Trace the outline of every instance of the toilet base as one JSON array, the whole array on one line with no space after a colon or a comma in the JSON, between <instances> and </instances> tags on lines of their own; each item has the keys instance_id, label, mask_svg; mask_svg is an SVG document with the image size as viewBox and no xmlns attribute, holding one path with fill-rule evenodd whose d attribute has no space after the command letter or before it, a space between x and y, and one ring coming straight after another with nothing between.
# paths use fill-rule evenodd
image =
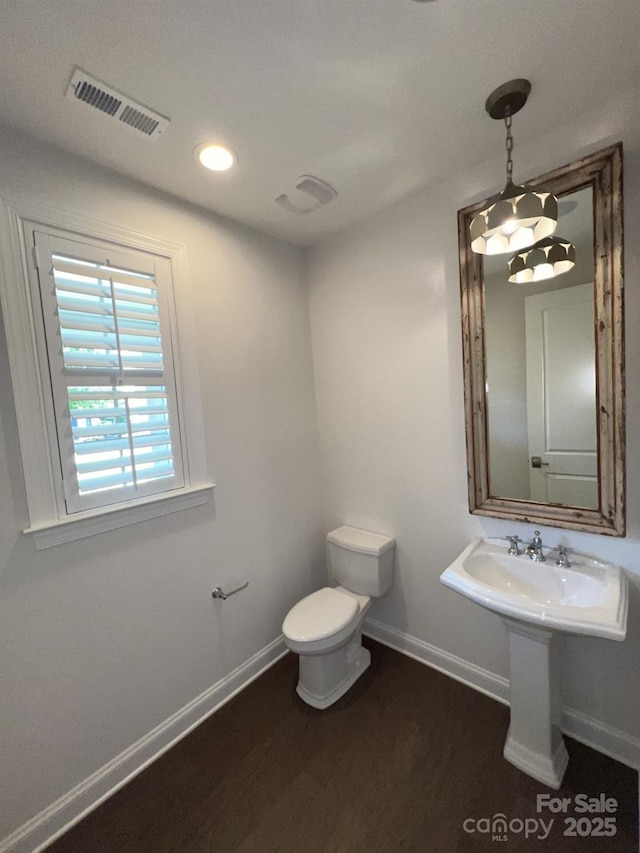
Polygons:
<instances>
[{"instance_id":1,"label":"toilet base","mask_svg":"<svg viewBox=\"0 0 640 853\"><path fill-rule=\"evenodd\" d=\"M371 657L369 650L361 645L361 630L358 630L355 636L344 646L324 655L299 655L299 679L296 690L301 699L307 704L318 709L326 709L344 695L370 665Z\"/></svg>"}]
</instances>

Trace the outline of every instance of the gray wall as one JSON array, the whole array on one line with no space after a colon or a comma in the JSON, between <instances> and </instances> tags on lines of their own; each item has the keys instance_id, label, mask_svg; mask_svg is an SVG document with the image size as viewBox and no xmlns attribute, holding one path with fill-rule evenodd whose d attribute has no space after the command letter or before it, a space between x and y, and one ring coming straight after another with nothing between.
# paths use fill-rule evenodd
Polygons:
<instances>
[{"instance_id":1,"label":"gray wall","mask_svg":"<svg viewBox=\"0 0 640 853\"><path fill-rule=\"evenodd\" d=\"M372 616L389 626L499 675L507 675L506 641L500 619L439 585L439 574L474 535L504 535L504 523L469 515L467 507L456 210L496 189L503 169L502 156L431 187L312 250L306 260L302 252L3 129L0 133L0 188L187 246L194 302L196 338L210 474L217 485L213 504L39 552L20 531L28 521L4 339L0 338L0 711L3 722L0 750L0 838L36 814L277 637L286 609L325 578L323 534L334 525L348 523L397 536L397 573L392 591L373 607ZM566 704L640 742L640 668L640 481L632 475L640 466L640 262L634 224L640 220L640 124L635 92L536 141L518 143L517 177L526 178L621 138L625 141L628 387L629 538L622 540L543 528L545 541L562 541L625 565L633 582L629 630L625 645L587 639L562 640ZM210 588L249 579L250 589L215 610ZM508 524L524 538L531 533L530 525Z\"/></svg>"},{"instance_id":2,"label":"gray wall","mask_svg":"<svg viewBox=\"0 0 640 853\"><path fill-rule=\"evenodd\" d=\"M591 233L578 242L570 232L567 237L574 240L577 248L576 267L556 279L531 285L513 285L507 281L506 261L502 255L484 259L485 294L485 340L488 393L490 481L491 494L514 499L530 500L528 427L527 418L525 300L527 296L593 282L593 237ZM568 230L561 219L564 234ZM595 422L596 414L594 405L593 417Z\"/></svg>"},{"instance_id":3,"label":"gray wall","mask_svg":"<svg viewBox=\"0 0 640 853\"><path fill-rule=\"evenodd\" d=\"M84 215L186 246L194 304L195 331L210 477L217 483L214 503L38 552L21 530L28 522L4 336L0 335L0 715L3 724L0 749L0 839L91 774L280 635L281 622L291 604L316 586L325 568L318 493L317 445L303 252L174 200L4 129L0 133L0 187ZM221 606L210 599L213 585L227 586L249 580L249 589Z\"/></svg>"},{"instance_id":4,"label":"gray wall","mask_svg":"<svg viewBox=\"0 0 640 853\"><path fill-rule=\"evenodd\" d=\"M530 538L533 526L488 519L468 513L464 422L456 210L499 189L503 166L499 151L495 159L434 185L312 250L309 276L312 338L327 528L340 521L397 536L397 574L392 591L372 608L371 616L384 624L501 676L508 676L506 636L499 618L440 585L439 575L474 536L514 533ZM624 644L588 639L562 639L565 705L623 732L640 747L640 669L637 662L640 657L640 481L636 475L640 462L640 303L637 223L640 219L640 124L636 95L628 91L599 111L586 114L538 141L519 140L515 176L524 180L623 138L625 146L628 498L628 536L626 540L543 528L543 539L552 545L560 541L626 566L633 582L628 637Z\"/></svg>"}]
</instances>

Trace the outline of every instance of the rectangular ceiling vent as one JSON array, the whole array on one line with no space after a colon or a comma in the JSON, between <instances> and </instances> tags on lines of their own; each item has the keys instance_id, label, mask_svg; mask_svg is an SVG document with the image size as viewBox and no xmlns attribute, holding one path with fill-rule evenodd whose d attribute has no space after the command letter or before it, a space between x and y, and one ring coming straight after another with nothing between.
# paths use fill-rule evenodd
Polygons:
<instances>
[{"instance_id":1,"label":"rectangular ceiling vent","mask_svg":"<svg viewBox=\"0 0 640 853\"><path fill-rule=\"evenodd\" d=\"M155 141L164 131L168 127L170 120L96 79L76 67L65 96L79 101L100 111L106 116L121 122L125 127L137 134L141 134L150 141Z\"/></svg>"}]
</instances>

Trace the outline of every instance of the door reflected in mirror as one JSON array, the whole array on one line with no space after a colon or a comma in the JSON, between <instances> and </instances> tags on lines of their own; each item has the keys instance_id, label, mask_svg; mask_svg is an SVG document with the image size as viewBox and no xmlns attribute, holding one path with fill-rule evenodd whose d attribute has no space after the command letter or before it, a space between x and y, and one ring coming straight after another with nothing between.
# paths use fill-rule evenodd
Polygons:
<instances>
[{"instance_id":1,"label":"door reflected in mirror","mask_svg":"<svg viewBox=\"0 0 640 853\"><path fill-rule=\"evenodd\" d=\"M596 509L598 505L595 334L594 330L593 195L591 186L560 197L557 233L576 247L576 266L555 278L528 284L510 284L504 256L487 256L484 260L486 376L490 495L514 499Z\"/></svg>"}]
</instances>

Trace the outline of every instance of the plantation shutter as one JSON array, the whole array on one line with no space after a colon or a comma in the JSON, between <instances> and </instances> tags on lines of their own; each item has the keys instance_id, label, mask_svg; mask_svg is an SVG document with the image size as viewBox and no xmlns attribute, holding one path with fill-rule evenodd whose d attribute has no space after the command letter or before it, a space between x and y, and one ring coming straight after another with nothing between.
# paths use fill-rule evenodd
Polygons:
<instances>
[{"instance_id":1,"label":"plantation shutter","mask_svg":"<svg viewBox=\"0 0 640 853\"><path fill-rule=\"evenodd\" d=\"M167 273L166 264L149 253L97 245L34 232L41 288L47 347L66 504L69 513L169 491L183 485L176 389L173 368L170 328L164 307L167 295L161 286Z\"/></svg>"},{"instance_id":2,"label":"plantation shutter","mask_svg":"<svg viewBox=\"0 0 640 853\"><path fill-rule=\"evenodd\" d=\"M53 269L65 368L79 368L84 373L91 369L115 371L124 377L129 371L143 372L149 376L162 376L163 358L157 290L154 280L150 276L127 273L104 266L97 268L60 255L53 255Z\"/></svg>"}]
</instances>

